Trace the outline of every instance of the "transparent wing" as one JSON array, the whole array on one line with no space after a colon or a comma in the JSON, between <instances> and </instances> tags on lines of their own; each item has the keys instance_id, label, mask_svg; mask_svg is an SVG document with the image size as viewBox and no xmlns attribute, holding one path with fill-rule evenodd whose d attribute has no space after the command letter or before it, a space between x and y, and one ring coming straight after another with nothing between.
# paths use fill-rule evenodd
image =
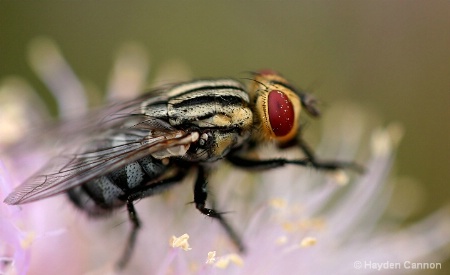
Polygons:
<instances>
[{"instance_id":1,"label":"transparent wing","mask_svg":"<svg viewBox=\"0 0 450 275\"><path fill-rule=\"evenodd\" d=\"M199 137L197 133L187 133L181 130L176 130L165 121L143 115L140 110L142 101L149 100L162 101L165 97L160 92L147 94L135 100L110 106L92 113L84 119L80 119L54 126L41 130L39 134L33 134L32 143L25 146L26 141L20 144L25 153L29 147L33 147L36 140L51 140L55 137L65 140L59 147L63 153L54 158L42 169L35 175L16 188L4 201L9 204L22 204L38 200L61 193L69 189L122 167L129 163L149 155L168 156L181 155L188 149L190 144Z\"/></svg>"},{"instance_id":2,"label":"transparent wing","mask_svg":"<svg viewBox=\"0 0 450 275\"><path fill-rule=\"evenodd\" d=\"M182 154L188 149L190 144L198 138L198 133L188 133L178 130L160 132L156 132L149 137L148 131L144 131L133 128L120 131L127 134L126 140L119 141L122 144L103 148L99 150L70 155L63 155L53 159L44 169L14 190L4 201L9 204L22 204L38 200L61 193L69 189L122 167L129 163L154 153L163 154L167 156L172 155ZM99 139L95 142L101 142L110 141L106 139Z\"/></svg>"},{"instance_id":3,"label":"transparent wing","mask_svg":"<svg viewBox=\"0 0 450 275\"><path fill-rule=\"evenodd\" d=\"M164 92L177 84L173 84L150 91L135 99L129 101L117 103L113 103L101 108L93 110L86 114L77 117L55 122L51 122L43 125L35 125L35 129L30 129L23 139L18 141L15 145L2 149L4 155L20 155L25 154L36 147L41 148L45 146L49 147L53 147L55 143L64 143L65 138L70 137L71 143L77 145L82 143L92 138L92 136L116 127L121 127L130 116L138 116L142 115L141 110L141 106L142 102L147 101L150 105L152 102L165 101L168 99ZM59 142L60 138L63 142Z\"/></svg>"}]
</instances>

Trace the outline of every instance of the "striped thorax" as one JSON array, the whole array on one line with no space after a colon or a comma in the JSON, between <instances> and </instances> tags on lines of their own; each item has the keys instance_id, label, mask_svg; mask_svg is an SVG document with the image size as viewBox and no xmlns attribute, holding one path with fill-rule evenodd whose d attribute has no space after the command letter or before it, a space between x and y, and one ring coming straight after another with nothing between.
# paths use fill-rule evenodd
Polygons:
<instances>
[{"instance_id":1,"label":"striped thorax","mask_svg":"<svg viewBox=\"0 0 450 275\"><path fill-rule=\"evenodd\" d=\"M200 140L197 144L193 144L183 158L194 161L214 161L225 156L231 149L239 146L250 137L253 121L253 114L249 104L249 96L240 82L230 79L219 79L217 80L199 80L175 86L162 95L156 100L152 98L142 103L141 110L146 116L154 117L168 121L171 126L199 132Z\"/></svg>"}]
</instances>

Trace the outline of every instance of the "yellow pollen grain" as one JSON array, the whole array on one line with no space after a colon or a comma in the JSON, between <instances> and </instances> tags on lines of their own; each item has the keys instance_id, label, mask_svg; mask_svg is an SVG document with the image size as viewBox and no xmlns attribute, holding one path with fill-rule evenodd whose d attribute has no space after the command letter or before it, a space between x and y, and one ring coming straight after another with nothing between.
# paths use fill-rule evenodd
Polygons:
<instances>
[{"instance_id":1,"label":"yellow pollen grain","mask_svg":"<svg viewBox=\"0 0 450 275\"><path fill-rule=\"evenodd\" d=\"M22 248L26 249L30 247L34 240L36 236L35 232L28 232L25 237L21 240L20 244Z\"/></svg>"},{"instance_id":2,"label":"yellow pollen grain","mask_svg":"<svg viewBox=\"0 0 450 275\"><path fill-rule=\"evenodd\" d=\"M306 237L301 240L300 245L302 247L309 247L315 245L317 243L317 239L313 237Z\"/></svg>"},{"instance_id":3,"label":"yellow pollen grain","mask_svg":"<svg viewBox=\"0 0 450 275\"><path fill-rule=\"evenodd\" d=\"M237 254L236 254L232 253L234 254L229 255L230 259L231 262L238 266L243 266L244 263L242 258Z\"/></svg>"},{"instance_id":4,"label":"yellow pollen grain","mask_svg":"<svg viewBox=\"0 0 450 275\"><path fill-rule=\"evenodd\" d=\"M215 266L219 268L223 269L227 268L230 263L232 263L236 265L241 267L244 263L242 258L238 255L233 253L231 254L229 254L222 257L216 262Z\"/></svg>"},{"instance_id":5,"label":"yellow pollen grain","mask_svg":"<svg viewBox=\"0 0 450 275\"><path fill-rule=\"evenodd\" d=\"M189 240L189 235L187 234L183 234L183 235L179 237L173 236L171 237L169 242L170 246L174 247L175 248L179 247L185 251L188 251L192 249L193 248L189 247L188 238Z\"/></svg>"},{"instance_id":6,"label":"yellow pollen grain","mask_svg":"<svg viewBox=\"0 0 450 275\"><path fill-rule=\"evenodd\" d=\"M207 264L213 264L216 260L215 255L216 257L216 251L211 251L209 252L208 253L206 263Z\"/></svg>"},{"instance_id":7,"label":"yellow pollen grain","mask_svg":"<svg viewBox=\"0 0 450 275\"><path fill-rule=\"evenodd\" d=\"M276 209L283 209L287 206L287 202L284 199L280 198L275 198L273 199L269 202L270 206Z\"/></svg>"},{"instance_id":8,"label":"yellow pollen grain","mask_svg":"<svg viewBox=\"0 0 450 275\"><path fill-rule=\"evenodd\" d=\"M229 262L229 259L225 258L221 258L216 262L215 267L217 267L223 269L224 269L228 266Z\"/></svg>"}]
</instances>

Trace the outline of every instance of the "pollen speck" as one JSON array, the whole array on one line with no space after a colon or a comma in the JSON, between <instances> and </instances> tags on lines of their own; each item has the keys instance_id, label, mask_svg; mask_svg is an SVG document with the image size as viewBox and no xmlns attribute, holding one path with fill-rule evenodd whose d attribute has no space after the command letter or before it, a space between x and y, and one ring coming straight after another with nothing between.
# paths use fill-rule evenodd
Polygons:
<instances>
[{"instance_id":1,"label":"pollen speck","mask_svg":"<svg viewBox=\"0 0 450 275\"><path fill-rule=\"evenodd\" d=\"M216 262L215 266L219 268L224 269L229 265L229 259L225 258L221 258Z\"/></svg>"},{"instance_id":2,"label":"pollen speck","mask_svg":"<svg viewBox=\"0 0 450 275\"><path fill-rule=\"evenodd\" d=\"M233 253L229 255L230 259L230 261L238 266L243 266L244 263L242 258L238 255Z\"/></svg>"},{"instance_id":3,"label":"pollen speck","mask_svg":"<svg viewBox=\"0 0 450 275\"><path fill-rule=\"evenodd\" d=\"M269 202L270 206L276 209L284 209L286 207L287 203L284 199L280 198L275 198L273 199Z\"/></svg>"},{"instance_id":4,"label":"pollen speck","mask_svg":"<svg viewBox=\"0 0 450 275\"><path fill-rule=\"evenodd\" d=\"M232 253L233 254L229 254L222 257L216 262L215 266L219 268L225 269L231 263L233 263L238 266L243 266L244 263L242 259L239 255Z\"/></svg>"},{"instance_id":5,"label":"pollen speck","mask_svg":"<svg viewBox=\"0 0 450 275\"><path fill-rule=\"evenodd\" d=\"M208 253L206 263L207 264L213 264L216 260L215 255L216 257L216 251L211 251L209 252Z\"/></svg>"},{"instance_id":6,"label":"pollen speck","mask_svg":"<svg viewBox=\"0 0 450 275\"><path fill-rule=\"evenodd\" d=\"M193 248L189 247L188 238L189 240L189 236L188 234L184 234L180 237L172 236L169 242L171 246L175 248L178 247L184 250L184 251L188 251L192 249Z\"/></svg>"},{"instance_id":7,"label":"pollen speck","mask_svg":"<svg viewBox=\"0 0 450 275\"><path fill-rule=\"evenodd\" d=\"M305 239L304 237L300 243L300 246L303 247L309 247L315 245L317 243L317 239L313 237L305 237Z\"/></svg>"},{"instance_id":8,"label":"pollen speck","mask_svg":"<svg viewBox=\"0 0 450 275\"><path fill-rule=\"evenodd\" d=\"M25 236L21 241L20 244L22 248L26 249L30 247L34 240L36 235L35 232L28 232Z\"/></svg>"}]
</instances>

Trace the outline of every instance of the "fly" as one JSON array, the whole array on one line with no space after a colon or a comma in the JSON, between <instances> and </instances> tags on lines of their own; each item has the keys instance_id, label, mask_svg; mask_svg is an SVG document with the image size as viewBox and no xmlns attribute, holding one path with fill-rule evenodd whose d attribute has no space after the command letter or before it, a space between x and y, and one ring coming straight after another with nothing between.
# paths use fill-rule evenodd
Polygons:
<instances>
[{"instance_id":1,"label":"fly","mask_svg":"<svg viewBox=\"0 0 450 275\"><path fill-rule=\"evenodd\" d=\"M218 221L241 252L244 247L238 235L217 210L207 207L207 179L210 171L209 164L223 159L238 167L265 170L280 167L288 164L313 167L324 170L334 170L346 168L362 171L361 167L352 162L324 161L319 159L301 137L299 122L301 110L305 109L309 115L317 118L320 114L313 97L295 88L285 79L274 71L265 70L254 74L251 83L246 89L240 81L229 79L199 80L174 85L150 92L134 100L106 109L89 124L78 128L86 136L80 150L56 157L39 173L18 187L5 199L5 203L14 205L32 202L65 192L72 202L80 209L92 216L104 216L121 207L126 207L132 227L125 250L117 265L122 269L130 259L141 223L134 206L136 200L158 194L177 184L193 169L197 175L194 185L194 205L201 213ZM280 150L297 145L304 153L306 158L293 160L278 158L261 160L251 158L251 153L262 143L274 143Z\"/></svg>"}]
</instances>

